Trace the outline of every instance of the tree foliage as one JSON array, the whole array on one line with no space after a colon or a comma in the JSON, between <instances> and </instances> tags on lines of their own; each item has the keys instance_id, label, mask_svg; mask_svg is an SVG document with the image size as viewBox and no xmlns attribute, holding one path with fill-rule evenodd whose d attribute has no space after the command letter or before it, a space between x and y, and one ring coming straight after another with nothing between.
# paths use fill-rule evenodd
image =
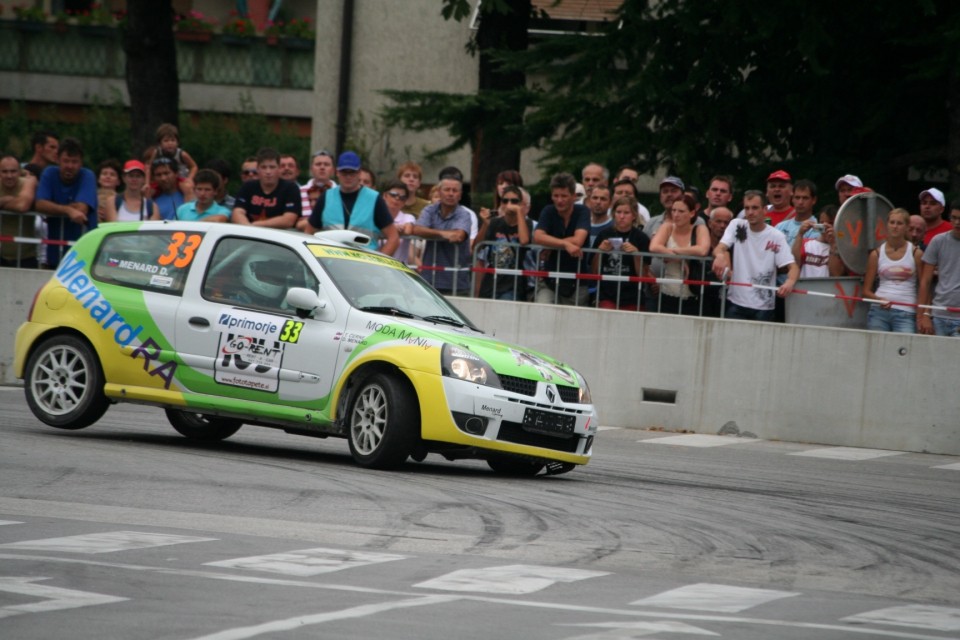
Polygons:
<instances>
[{"instance_id":1,"label":"tree foliage","mask_svg":"<svg viewBox=\"0 0 960 640\"><path fill-rule=\"evenodd\" d=\"M760 183L774 165L829 186L838 175L851 172L894 191L912 189L906 184L907 168L949 167L954 191L960 190L960 47L960 14L949 0L924 0L908 3L885 0L846 7L803 0L716 2L685 0L625 0L616 17L603 25L599 37L570 35L543 38L525 50L493 53L506 69L521 70L534 80L526 89L484 92L477 96L430 97L434 110L431 126L460 127L460 142L487 117L495 117L497 101L512 101L528 110L520 127L513 129L522 148L538 147L546 153L545 170L577 169L590 160L612 167L631 163L643 171L666 170L701 185L714 173L731 173L752 184ZM463 0L443 0L447 7Z\"/></svg>"}]
</instances>

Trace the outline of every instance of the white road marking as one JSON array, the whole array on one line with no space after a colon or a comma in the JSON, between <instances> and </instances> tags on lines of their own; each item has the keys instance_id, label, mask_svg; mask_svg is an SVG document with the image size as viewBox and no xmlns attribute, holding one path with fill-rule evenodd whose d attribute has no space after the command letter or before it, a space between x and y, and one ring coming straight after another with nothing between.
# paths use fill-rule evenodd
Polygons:
<instances>
[{"instance_id":1,"label":"white road marking","mask_svg":"<svg viewBox=\"0 0 960 640\"><path fill-rule=\"evenodd\" d=\"M530 565L506 565L504 566L458 570L430 580L413 585L414 587L453 591L464 591L506 594L526 594L535 592L551 586L557 582L570 582L608 575L608 572L590 571L557 567Z\"/></svg>"},{"instance_id":2,"label":"white road marking","mask_svg":"<svg viewBox=\"0 0 960 640\"><path fill-rule=\"evenodd\" d=\"M288 552L210 562L204 565L261 571L301 577L306 577L374 564L406 559L404 555L349 551L324 548L314 548Z\"/></svg>"},{"instance_id":3,"label":"white road marking","mask_svg":"<svg viewBox=\"0 0 960 640\"><path fill-rule=\"evenodd\" d=\"M799 595L798 593L763 589L746 588L719 584L699 583L663 592L653 596L632 602L633 605L733 613L737 613L771 601Z\"/></svg>"},{"instance_id":4,"label":"white road marking","mask_svg":"<svg viewBox=\"0 0 960 640\"><path fill-rule=\"evenodd\" d=\"M680 622L668 621L662 621L650 622L639 621L635 622L581 623L556 625L560 626L591 627L611 629L609 631L573 637L565 640L623 640L648 636L660 633L677 633L693 635L719 636L719 634Z\"/></svg>"},{"instance_id":5,"label":"white road marking","mask_svg":"<svg viewBox=\"0 0 960 640\"><path fill-rule=\"evenodd\" d=\"M19 521L14 521L0 520L0 526L7 525L19 524L23 524L23 522Z\"/></svg>"},{"instance_id":6,"label":"white road marking","mask_svg":"<svg viewBox=\"0 0 960 640\"><path fill-rule=\"evenodd\" d=\"M733 436L726 436L703 434L684 434L659 438L654 438L637 441L646 444L661 444L676 445L694 447L711 447L760 442L761 440L753 438L741 438Z\"/></svg>"},{"instance_id":7,"label":"white road marking","mask_svg":"<svg viewBox=\"0 0 960 640\"><path fill-rule=\"evenodd\" d=\"M42 599L37 602L0 607L0 618L4 618L27 613L42 613L59 610L114 603L129 600L125 598L90 592L86 592L38 584L36 582L50 579L45 577L8 577L0 577L0 592L12 593Z\"/></svg>"},{"instance_id":8,"label":"white road marking","mask_svg":"<svg viewBox=\"0 0 960 640\"><path fill-rule=\"evenodd\" d=\"M225 630L197 638L194 640L242 640L260 635L300 629L306 626L347 619L369 617L383 612L397 609L440 604L457 600L458 596L432 595L403 600L359 606L339 611L308 615L273 621L251 626Z\"/></svg>"},{"instance_id":9,"label":"white road marking","mask_svg":"<svg viewBox=\"0 0 960 640\"><path fill-rule=\"evenodd\" d=\"M566 602L550 602L472 595L462 595L450 598L507 606L525 607L570 613L582 613L586 615L621 616L628 618L652 618L724 623L765 627L799 629L819 631L834 631L874 638L893 638L899 640L945 640L942 635L930 635L902 630L881 629L873 627L852 627L848 624L830 624L712 614L680 613L579 605ZM418 594L394 590L329 583L220 573L215 572L129 564L66 557L0 553L0 560L60 563L108 568L121 570L247 583L355 593L390 595L404 597L422 597Z\"/></svg>"},{"instance_id":10,"label":"white road marking","mask_svg":"<svg viewBox=\"0 0 960 640\"><path fill-rule=\"evenodd\" d=\"M954 463L946 465L945 465L933 467L933 468L942 469L956 470L960 471L960 463Z\"/></svg>"},{"instance_id":11,"label":"white road marking","mask_svg":"<svg viewBox=\"0 0 960 640\"><path fill-rule=\"evenodd\" d=\"M930 630L945 631L960 631L960 609L940 606L914 604L887 608L866 612L845 618L841 620L862 623L874 623L913 627Z\"/></svg>"},{"instance_id":12,"label":"white road marking","mask_svg":"<svg viewBox=\"0 0 960 640\"><path fill-rule=\"evenodd\" d=\"M116 531L46 539L0 544L0 548L94 554L131 550L136 550L183 543L215 541L215 538L209 538L130 531Z\"/></svg>"},{"instance_id":13,"label":"white road marking","mask_svg":"<svg viewBox=\"0 0 960 640\"><path fill-rule=\"evenodd\" d=\"M611 426L598 426L598 431L620 430L622 429L621 427Z\"/></svg>"},{"instance_id":14,"label":"white road marking","mask_svg":"<svg viewBox=\"0 0 960 640\"><path fill-rule=\"evenodd\" d=\"M898 455L902 455L906 452L846 447L829 447L815 449L787 454L788 455L852 461L868 460L878 458Z\"/></svg>"}]
</instances>

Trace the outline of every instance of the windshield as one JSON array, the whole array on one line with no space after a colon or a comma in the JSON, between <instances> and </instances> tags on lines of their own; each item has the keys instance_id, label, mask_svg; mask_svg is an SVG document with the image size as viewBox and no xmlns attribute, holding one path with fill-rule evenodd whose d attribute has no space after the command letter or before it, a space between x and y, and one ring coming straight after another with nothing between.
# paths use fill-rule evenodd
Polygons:
<instances>
[{"instance_id":1,"label":"windshield","mask_svg":"<svg viewBox=\"0 0 960 640\"><path fill-rule=\"evenodd\" d=\"M468 327L480 331L471 322L442 296L426 283L418 274L391 258L358 250L312 245L311 250L337 287L353 307L370 312L407 317L415 317L429 322Z\"/></svg>"}]
</instances>

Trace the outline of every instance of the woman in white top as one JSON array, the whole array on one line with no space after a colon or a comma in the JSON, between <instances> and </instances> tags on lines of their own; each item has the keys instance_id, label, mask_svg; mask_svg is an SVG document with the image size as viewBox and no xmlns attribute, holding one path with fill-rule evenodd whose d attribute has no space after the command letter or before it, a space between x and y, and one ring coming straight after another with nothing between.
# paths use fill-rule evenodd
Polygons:
<instances>
[{"instance_id":1,"label":"woman in white top","mask_svg":"<svg viewBox=\"0 0 960 640\"><path fill-rule=\"evenodd\" d=\"M885 242L870 252L864 282L864 297L878 302L872 303L868 312L867 329L891 332L916 333L916 310L917 294L919 268L922 252L906 239L910 215L905 209L898 208L889 212L886 223L887 237Z\"/></svg>"},{"instance_id":2,"label":"woman in white top","mask_svg":"<svg viewBox=\"0 0 960 640\"><path fill-rule=\"evenodd\" d=\"M664 277L669 279L703 281L703 261L696 259L706 257L710 251L710 236L707 226L694 224L698 205L692 195L685 193L671 205L671 219L660 226L650 243L650 251L654 253L688 257L693 259L664 258ZM677 283L667 283L660 286L659 312L688 315L699 315L699 293L702 286Z\"/></svg>"},{"instance_id":3,"label":"woman in white top","mask_svg":"<svg viewBox=\"0 0 960 640\"><path fill-rule=\"evenodd\" d=\"M125 185L124 191L116 197L115 213L113 219L105 221L129 221L160 220L160 212L155 202L143 196L143 189L146 177L144 164L138 160L130 160L123 166L123 181Z\"/></svg>"}]
</instances>

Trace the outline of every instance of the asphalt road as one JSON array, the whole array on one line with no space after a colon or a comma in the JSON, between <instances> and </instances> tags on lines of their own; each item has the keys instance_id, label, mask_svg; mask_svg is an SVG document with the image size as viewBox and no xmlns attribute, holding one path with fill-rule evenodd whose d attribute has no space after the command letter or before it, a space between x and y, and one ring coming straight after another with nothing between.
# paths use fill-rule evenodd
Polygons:
<instances>
[{"instance_id":1,"label":"asphalt road","mask_svg":"<svg viewBox=\"0 0 960 640\"><path fill-rule=\"evenodd\" d=\"M601 640L708 636L741 639L960 638L960 458L693 435L612 429L600 433L592 464L563 476L511 479L496 476L482 463L428 458L396 472L372 472L353 465L345 441L310 439L250 426L217 447L193 444L174 432L158 409L114 406L100 423L75 433L45 427L30 415L19 389L0 388L0 639L90 638L171 639L307 638Z\"/></svg>"}]
</instances>

